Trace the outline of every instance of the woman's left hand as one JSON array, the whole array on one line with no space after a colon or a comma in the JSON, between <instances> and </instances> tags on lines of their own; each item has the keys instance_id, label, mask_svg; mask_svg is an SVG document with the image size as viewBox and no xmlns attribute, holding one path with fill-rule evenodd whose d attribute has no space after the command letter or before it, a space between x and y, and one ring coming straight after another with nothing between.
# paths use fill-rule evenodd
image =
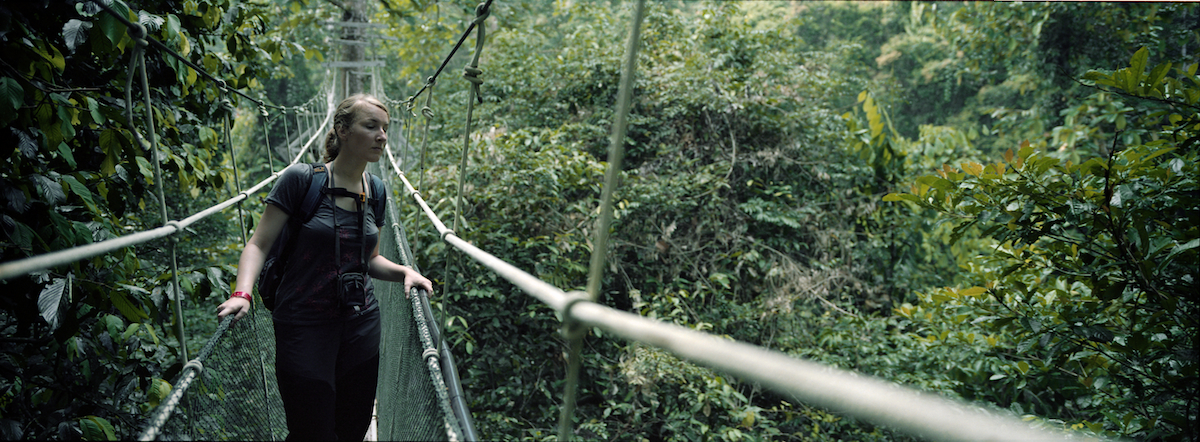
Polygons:
<instances>
[{"instance_id":1,"label":"woman's left hand","mask_svg":"<svg viewBox=\"0 0 1200 442\"><path fill-rule=\"evenodd\" d=\"M432 284L430 280L411 268L405 267L404 292L407 299L410 295L412 287L424 290L428 293L432 293Z\"/></svg>"}]
</instances>

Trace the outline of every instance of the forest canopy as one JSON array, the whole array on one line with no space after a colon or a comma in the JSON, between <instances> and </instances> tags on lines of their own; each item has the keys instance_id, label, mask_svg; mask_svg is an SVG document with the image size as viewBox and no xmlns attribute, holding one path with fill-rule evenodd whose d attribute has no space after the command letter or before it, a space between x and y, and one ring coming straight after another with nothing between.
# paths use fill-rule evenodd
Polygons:
<instances>
[{"instance_id":1,"label":"forest canopy","mask_svg":"<svg viewBox=\"0 0 1200 442\"><path fill-rule=\"evenodd\" d=\"M1200 263L1200 56L1200 8L1190 3L779 2L650 2L647 7L602 298L605 305L1022 416L1056 430L1139 440L1198 440L1197 273ZM0 170L3 263L146 230L229 198L282 163L270 157L291 128L230 88L277 106L302 106L322 88L326 63L341 58L331 22L347 18L356 2L308 0L107 1L166 47L221 79L216 82L153 46L145 48L152 109L127 94L130 60L140 46L124 25L90 1L51 0L0 3L0 118L8 167ZM445 70L456 73L476 55L484 72L467 155L460 237L566 291L584 288L631 8L630 2L495 1L481 53L466 44ZM246 229L229 212L197 224L177 239L181 277L170 277L171 254L154 242L0 282L0 437L7 439L132 439L182 366L173 301L179 292L192 353L215 327L214 306L227 297ZM909 440L913 437L790 400L656 349L591 332L586 338L577 420L581 438L621 440ZM486 439L552 440L567 366L554 311L452 252L409 206L400 206L419 264L437 283L435 299L478 431ZM371 54L385 64L379 79L392 100L416 94L474 16L476 4L459 1L382 0L361 2L380 35ZM417 174L435 211L452 217L469 95L466 83L447 74L432 90L428 161ZM152 158L141 121L153 119L167 211L159 208ZM248 213L262 212L257 196L243 204Z\"/></svg>"}]
</instances>

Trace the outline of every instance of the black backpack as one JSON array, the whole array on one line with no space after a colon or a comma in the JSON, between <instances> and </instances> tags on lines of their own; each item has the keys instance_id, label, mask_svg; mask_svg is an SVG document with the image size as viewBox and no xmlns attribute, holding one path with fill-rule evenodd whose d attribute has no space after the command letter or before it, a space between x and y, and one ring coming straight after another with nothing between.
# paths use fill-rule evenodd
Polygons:
<instances>
[{"instance_id":1,"label":"black backpack","mask_svg":"<svg viewBox=\"0 0 1200 442\"><path fill-rule=\"evenodd\" d=\"M327 168L321 163L309 164L312 169L310 185L298 212L289 218L288 223L280 233L267 256L256 284L259 296L268 310L274 309L278 289L281 283L287 258L291 256L296 242L292 240L301 226L311 219L322 196L322 189L326 181ZM386 198L380 197L385 191L382 181L374 174L370 174L371 196L369 204L375 212L376 220L384 215L384 205Z\"/></svg>"}]
</instances>

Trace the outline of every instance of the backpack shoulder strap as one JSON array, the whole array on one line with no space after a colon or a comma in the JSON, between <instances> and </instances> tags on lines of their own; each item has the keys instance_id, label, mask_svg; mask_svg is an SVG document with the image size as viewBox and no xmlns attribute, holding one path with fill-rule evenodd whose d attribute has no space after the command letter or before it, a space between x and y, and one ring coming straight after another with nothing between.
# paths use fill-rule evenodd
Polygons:
<instances>
[{"instance_id":1,"label":"backpack shoulder strap","mask_svg":"<svg viewBox=\"0 0 1200 442\"><path fill-rule=\"evenodd\" d=\"M385 215L387 194L386 187L381 178L373 174L369 174L370 178L371 193L370 198L370 202L375 214L377 222L383 221Z\"/></svg>"},{"instance_id":2,"label":"backpack shoulder strap","mask_svg":"<svg viewBox=\"0 0 1200 442\"><path fill-rule=\"evenodd\" d=\"M312 168L311 178L308 190L305 195L305 198L301 206L301 212L296 220L301 223L307 222L313 215L322 195L321 190L326 181L327 170L324 164L318 163L310 164Z\"/></svg>"}]
</instances>

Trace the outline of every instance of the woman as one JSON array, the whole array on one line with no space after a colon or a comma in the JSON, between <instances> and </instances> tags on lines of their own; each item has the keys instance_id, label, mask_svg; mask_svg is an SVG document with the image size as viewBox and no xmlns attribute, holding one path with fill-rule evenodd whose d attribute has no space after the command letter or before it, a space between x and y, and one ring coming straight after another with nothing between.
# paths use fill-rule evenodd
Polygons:
<instances>
[{"instance_id":1,"label":"woman","mask_svg":"<svg viewBox=\"0 0 1200 442\"><path fill-rule=\"evenodd\" d=\"M370 421L377 382L381 327L371 277L403 283L406 295L414 287L432 292L431 282L413 269L392 262L379 254L378 233L384 222L361 198L342 196L367 194L371 198L386 198L386 194L371 196L366 164L380 159L386 144L389 115L383 104L373 97L359 94L343 100L336 109L333 126L324 143L328 190L309 219L292 236L294 251L287 259L272 315L276 339L276 368L278 385L287 417L289 440L363 440ZM291 215L298 213L313 174L312 165L300 164L287 168L270 193L260 223L241 254L234 295L218 307L219 319L233 313L236 321L250 311L251 292L269 251ZM366 273L356 288L339 290L345 274ZM345 290L359 295L357 302L346 300Z\"/></svg>"}]
</instances>

